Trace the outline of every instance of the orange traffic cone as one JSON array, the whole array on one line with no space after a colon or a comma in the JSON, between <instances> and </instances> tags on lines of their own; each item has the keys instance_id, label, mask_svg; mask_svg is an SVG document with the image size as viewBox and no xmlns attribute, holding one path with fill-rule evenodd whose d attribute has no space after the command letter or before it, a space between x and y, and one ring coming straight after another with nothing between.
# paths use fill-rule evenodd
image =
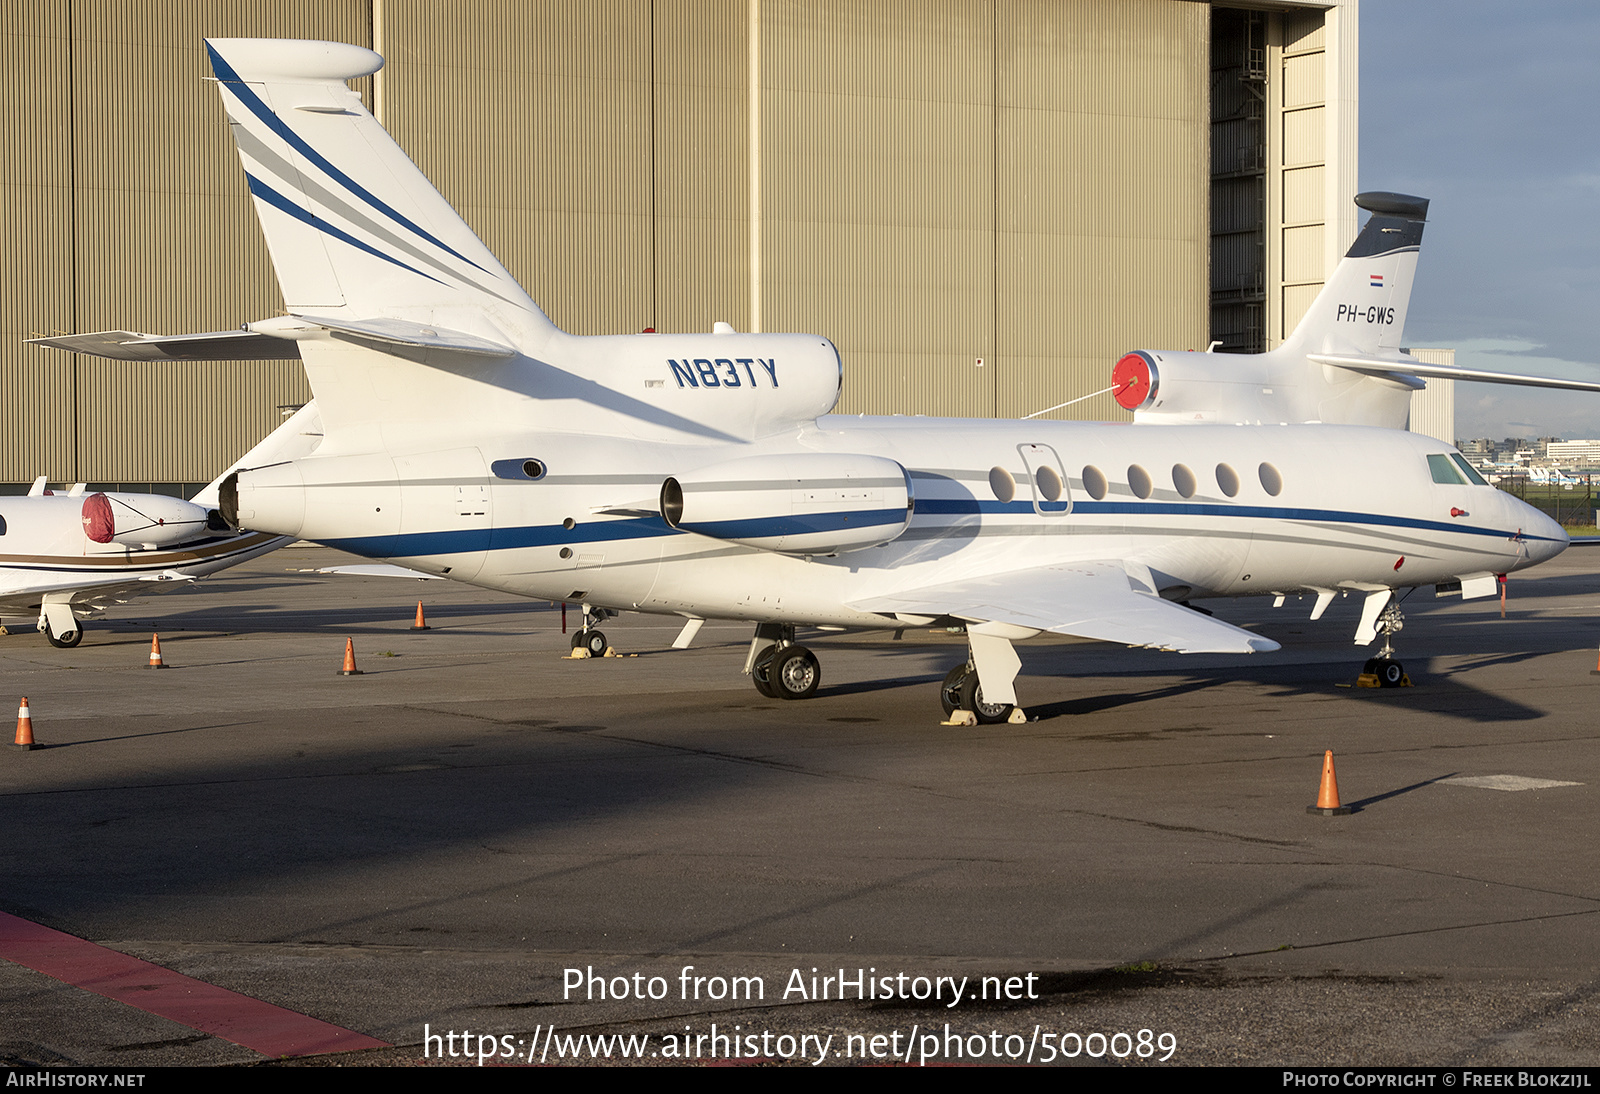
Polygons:
<instances>
[{"instance_id":1,"label":"orange traffic cone","mask_svg":"<svg viewBox=\"0 0 1600 1094\"><path fill-rule=\"evenodd\" d=\"M27 698L23 697L20 701L16 733L14 744L18 748L24 750L32 750L35 746L35 741L33 736L30 712Z\"/></svg>"},{"instance_id":2,"label":"orange traffic cone","mask_svg":"<svg viewBox=\"0 0 1600 1094\"><path fill-rule=\"evenodd\" d=\"M1353 808L1340 805L1332 751L1328 749L1325 753L1323 769L1317 804L1306 808L1308 813L1326 816L1345 815L1353 812Z\"/></svg>"},{"instance_id":3,"label":"orange traffic cone","mask_svg":"<svg viewBox=\"0 0 1600 1094\"><path fill-rule=\"evenodd\" d=\"M158 634L153 634L149 661L147 667L160 669L165 667L160 649Z\"/></svg>"},{"instance_id":4,"label":"orange traffic cone","mask_svg":"<svg viewBox=\"0 0 1600 1094\"><path fill-rule=\"evenodd\" d=\"M347 638L347 643L343 667L339 674L344 676L361 675L363 671L356 669L353 647L353 639Z\"/></svg>"},{"instance_id":5,"label":"orange traffic cone","mask_svg":"<svg viewBox=\"0 0 1600 1094\"><path fill-rule=\"evenodd\" d=\"M415 622L411 629L413 631L423 631L431 629L425 622L423 604L419 599L416 612Z\"/></svg>"},{"instance_id":6,"label":"orange traffic cone","mask_svg":"<svg viewBox=\"0 0 1600 1094\"><path fill-rule=\"evenodd\" d=\"M1600 657L1597 657L1597 666L1595 670L1591 670L1591 675L1600 675Z\"/></svg>"}]
</instances>

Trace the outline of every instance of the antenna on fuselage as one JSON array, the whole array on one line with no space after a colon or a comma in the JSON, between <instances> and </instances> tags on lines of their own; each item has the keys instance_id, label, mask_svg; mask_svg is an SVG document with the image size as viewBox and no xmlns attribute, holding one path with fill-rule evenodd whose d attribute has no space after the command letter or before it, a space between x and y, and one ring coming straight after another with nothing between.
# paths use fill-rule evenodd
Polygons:
<instances>
[{"instance_id":1,"label":"antenna on fuselage","mask_svg":"<svg viewBox=\"0 0 1600 1094\"><path fill-rule=\"evenodd\" d=\"M1028 420L1107 393L1118 393L1134 381L1131 378L1122 382L1093 393L1070 400L1052 407L1023 416L1018 420Z\"/></svg>"}]
</instances>

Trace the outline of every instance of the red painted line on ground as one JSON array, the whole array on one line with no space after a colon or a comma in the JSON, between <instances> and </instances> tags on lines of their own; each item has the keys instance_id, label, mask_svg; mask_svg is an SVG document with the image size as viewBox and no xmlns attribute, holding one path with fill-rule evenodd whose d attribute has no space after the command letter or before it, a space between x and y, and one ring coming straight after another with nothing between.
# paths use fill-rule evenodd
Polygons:
<instances>
[{"instance_id":1,"label":"red painted line on ground","mask_svg":"<svg viewBox=\"0 0 1600 1094\"><path fill-rule=\"evenodd\" d=\"M385 1042L185 976L171 970L0 911L0 957L72 985L171 1020L272 1057L299 1056L390 1046Z\"/></svg>"}]
</instances>

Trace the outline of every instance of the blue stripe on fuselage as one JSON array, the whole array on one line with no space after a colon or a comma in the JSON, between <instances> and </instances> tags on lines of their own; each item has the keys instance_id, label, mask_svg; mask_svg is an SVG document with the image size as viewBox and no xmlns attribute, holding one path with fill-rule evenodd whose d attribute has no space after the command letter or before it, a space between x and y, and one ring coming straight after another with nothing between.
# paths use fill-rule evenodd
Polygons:
<instances>
[{"instance_id":1,"label":"blue stripe on fuselage","mask_svg":"<svg viewBox=\"0 0 1600 1094\"><path fill-rule=\"evenodd\" d=\"M907 519L907 510L902 507L872 511L855 511L691 523L681 524L682 530L722 539L766 539L779 536L804 535L903 524Z\"/></svg>"},{"instance_id":2,"label":"blue stripe on fuselage","mask_svg":"<svg viewBox=\"0 0 1600 1094\"><path fill-rule=\"evenodd\" d=\"M686 534L686 530L673 529L657 516L588 523L569 530L560 525L546 525L409 533L322 540L325 544L368 557L416 557L562 545L569 546ZM1160 502L1107 502L1079 501L1072 512L1083 515L1118 515L1231 517L1404 528L1509 539L1506 530L1410 518L1332 510ZM975 499L918 499L917 512L923 515L1032 515L1032 502L982 502ZM726 523L737 527L740 539L797 533L777 518ZM822 514L809 520L838 519L826 528L849 527L840 518L849 517L861 522L869 513ZM1525 535L1525 540L1548 541L1548 537ZM904 511L894 510L896 521Z\"/></svg>"},{"instance_id":3,"label":"blue stripe on fuselage","mask_svg":"<svg viewBox=\"0 0 1600 1094\"><path fill-rule=\"evenodd\" d=\"M1411 518L1333 510L1197 503L1145 502L1075 501L1072 513L1088 515L1167 515L1229 517L1373 525L1507 538L1506 530ZM983 502L976 499L919 499L916 510L921 514L966 515L999 514L1023 515L1033 512L1032 502ZM1526 539L1543 541L1549 538L1525 534Z\"/></svg>"}]
</instances>

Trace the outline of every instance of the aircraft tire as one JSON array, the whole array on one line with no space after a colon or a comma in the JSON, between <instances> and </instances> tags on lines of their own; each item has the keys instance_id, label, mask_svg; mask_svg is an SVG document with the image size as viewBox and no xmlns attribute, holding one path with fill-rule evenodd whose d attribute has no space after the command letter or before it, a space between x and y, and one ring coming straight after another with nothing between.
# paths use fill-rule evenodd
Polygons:
<instances>
[{"instance_id":1,"label":"aircraft tire","mask_svg":"<svg viewBox=\"0 0 1600 1094\"><path fill-rule=\"evenodd\" d=\"M608 644L602 632L594 629L580 629L572 634L570 642L572 649L587 648L592 657L602 657Z\"/></svg>"},{"instance_id":2,"label":"aircraft tire","mask_svg":"<svg viewBox=\"0 0 1600 1094\"><path fill-rule=\"evenodd\" d=\"M962 709L971 711L975 716L979 724L990 725L1006 723L1014 708L1014 704L1008 703L988 704L984 700L975 670L963 684L961 691Z\"/></svg>"},{"instance_id":3,"label":"aircraft tire","mask_svg":"<svg viewBox=\"0 0 1600 1094\"><path fill-rule=\"evenodd\" d=\"M768 676L769 682L779 697L785 699L804 699L812 697L816 692L820 683L820 666L814 655L806 648L799 646L790 646L778 653L772 662Z\"/></svg>"},{"instance_id":4,"label":"aircraft tire","mask_svg":"<svg viewBox=\"0 0 1600 1094\"><path fill-rule=\"evenodd\" d=\"M962 695L970 669L969 665L961 664L949 671L940 688L940 704L947 719L956 709L961 709Z\"/></svg>"},{"instance_id":5,"label":"aircraft tire","mask_svg":"<svg viewBox=\"0 0 1600 1094\"><path fill-rule=\"evenodd\" d=\"M768 698L779 698L779 693L772 684L770 674L777 650L776 645L768 645L758 653L753 663L751 673L752 682L760 694Z\"/></svg>"},{"instance_id":6,"label":"aircraft tire","mask_svg":"<svg viewBox=\"0 0 1600 1094\"><path fill-rule=\"evenodd\" d=\"M1378 665L1378 674L1382 687L1400 687L1404 676L1403 666L1399 662L1390 660L1379 660Z\"/></svg>"},{"instance_id":7,"label":"aircraft tire","mask_svg":"<svg viewBox=\"0 0 1600 1094\"><path fill-rule=\"evenodd\" d=\"M80 624L60 637L54 634L47 623L44 632L48 642L56 648L74 648L81 643L83 636L83 628Z\"/></svg>"}]
</instances>

